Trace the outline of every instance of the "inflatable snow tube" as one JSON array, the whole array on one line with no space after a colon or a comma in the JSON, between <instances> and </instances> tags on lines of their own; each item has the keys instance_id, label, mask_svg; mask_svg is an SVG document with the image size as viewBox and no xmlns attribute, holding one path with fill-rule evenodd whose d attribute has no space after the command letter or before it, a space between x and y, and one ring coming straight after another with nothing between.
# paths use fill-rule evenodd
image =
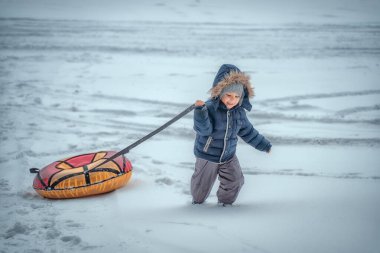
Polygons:
<instances>
[{"instance_id":1,"label":"inflatable snow tube","mask_svg":"<svg viewBox=\"0 0 380 253\"><path fill-rule=\"evenodd\" d=\"M96 168L96 166L116 153L115 151L103 151L101 152L79 155L55 162L50 164L38 171L33 183L33 187L37 193L46 198L55 199L63 199L84 197L94 195L110 192L119 188L127 184L132 174L132 163L122 155Z\"/></svg>"}]
</instances>

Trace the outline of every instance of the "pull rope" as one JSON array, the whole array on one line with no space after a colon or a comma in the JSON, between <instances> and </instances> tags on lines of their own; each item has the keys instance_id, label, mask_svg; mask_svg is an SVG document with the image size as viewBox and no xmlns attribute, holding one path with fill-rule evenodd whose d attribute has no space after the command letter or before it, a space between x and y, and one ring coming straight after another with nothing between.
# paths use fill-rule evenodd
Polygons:
<instances>
[{"instance_id":1,"label":"pull rope","mask_svg":"<svg viewBox=\"0 0 380 253\"><path fill-rule=\"evenodd\" d=\"M190 106L160 127L128 146L110 157L105 160L99 164L95 167L94 168L100 167L102 165L113 160L121 155L128 153L129 151L142 143L163 130L184 116L190 112L196 107L193 103L191 106Z\"/></svg>"}]
</instances>

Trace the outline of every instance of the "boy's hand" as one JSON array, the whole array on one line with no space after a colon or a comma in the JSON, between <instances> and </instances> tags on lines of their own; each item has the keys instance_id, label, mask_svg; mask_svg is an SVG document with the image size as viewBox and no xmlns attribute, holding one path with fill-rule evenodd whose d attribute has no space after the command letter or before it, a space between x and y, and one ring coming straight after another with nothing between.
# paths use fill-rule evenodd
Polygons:
<instances>
[{"instance_id":1,"label":"boy's hand","mask_svg":"<svg viewBox=\"0 0 380 253\"><path fill-rule=\"evenodd\" d=\"M205 105L204 101L200 100L198 100L195 102L195 106L197 106L197 107Z\"/></svg>"}]
</instances>

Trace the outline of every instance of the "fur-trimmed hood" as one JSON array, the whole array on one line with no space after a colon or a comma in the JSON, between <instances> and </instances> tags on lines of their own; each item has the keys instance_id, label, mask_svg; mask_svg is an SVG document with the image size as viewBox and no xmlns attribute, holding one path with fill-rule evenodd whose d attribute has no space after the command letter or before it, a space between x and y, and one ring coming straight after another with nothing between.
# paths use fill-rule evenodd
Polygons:
<instances>
[{"instance_id":1,"label":"fur-trimmed hood","mask_svg":"<svg viewBox=\"0 0 380 253\"><path fill-rule=\"evenodd\" d=\"M252 106L248 100L254 96L254 91L252 86L250 82L250 77L243 72L241 72L239 68L231 64L223 64L220 68L214 79L213 86L210 90L212 100L213 99L220 100L220 95L223 89L228 86L235 83L239 83L243 85L244 91L244 95L243 100L241 106L250 112Z\"/></svg>"}]
</instances>

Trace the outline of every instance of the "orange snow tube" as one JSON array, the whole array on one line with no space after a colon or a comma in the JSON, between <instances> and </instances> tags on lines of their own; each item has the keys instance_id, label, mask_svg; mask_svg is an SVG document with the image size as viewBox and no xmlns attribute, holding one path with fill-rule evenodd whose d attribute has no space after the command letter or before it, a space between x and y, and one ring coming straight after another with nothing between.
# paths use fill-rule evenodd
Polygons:
<instances>
[{"instance_id":1,"label":"orange snow tube","mask_svg":"<svg viewBox=\"0 0 380 253\"><path fill-rule=\"evenodd\" d=\"M55 199L63 199L84 197L109 192L117 189L127 184L132 174L132 163L122 155L98 167L95 167L116 153L115 151L104 151L95 153L85 154L58 161L48 165L42 169L38 171L33 183L33 187L37 193L46 198Z\"/></svg>"}]
</instances>

